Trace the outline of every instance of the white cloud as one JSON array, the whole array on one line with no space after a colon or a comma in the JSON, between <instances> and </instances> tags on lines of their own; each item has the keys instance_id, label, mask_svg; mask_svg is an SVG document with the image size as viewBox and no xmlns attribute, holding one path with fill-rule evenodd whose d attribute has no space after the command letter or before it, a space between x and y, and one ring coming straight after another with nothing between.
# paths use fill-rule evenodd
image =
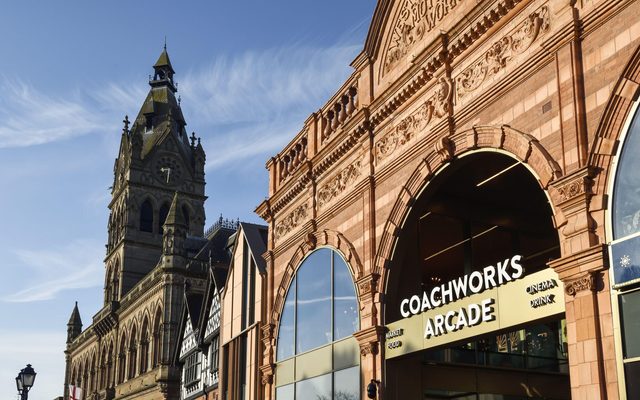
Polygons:
<instances>
[{"instance_id":1,"label":"white cloud","mask_svg":"<svg viewBox=\"0 0 640 400\"><path fill-rule=\"evenodd\" d=\"M3 302L29 302L53 299L61 292L68 290L95 287L101 287L104 274L103 266L101 259L104 254L104 245L93 241L83 240L75 240L60 249L50 250L28 250L24 249L16 251L16 256L23 266L22 271L28 275L31 279L20 279L16 281L29 282L29 286L21 288L14 292L2 297Z\"/></svg>"},{"instance_id":2,"label":"white cloud","mask_svg":"<svg viewBox=\"0 0 640 400\"><path fill-rule=\"evenodd\" d=\"M24 82L5 79L0 86L1 93L0 100L0 148L31 146L65 139L81 135L98 130L102 125L96 114L91 112L82 101L52 97L41 92Z\"/></svg>"}]
</instances>

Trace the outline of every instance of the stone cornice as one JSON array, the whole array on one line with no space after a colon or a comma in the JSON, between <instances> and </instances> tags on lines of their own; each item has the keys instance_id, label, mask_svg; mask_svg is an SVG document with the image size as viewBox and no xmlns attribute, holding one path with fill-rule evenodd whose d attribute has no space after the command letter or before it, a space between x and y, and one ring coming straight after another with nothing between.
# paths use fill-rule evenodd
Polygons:
<instances>
[{"instance_id":1,"label":"stone cornice","mask_svg":"<svg viewBox=\"0 0 640 400\"><path fill-rule=\"evenodd\" d=\"M552 268L557 272L560 279L564 281L570 281L586 273L591 273L603 270L608 267L607 250L606 244L599 244L589 248L568 256L562 257L549 262L548 266Z\"/></svg>"}]
</instances>

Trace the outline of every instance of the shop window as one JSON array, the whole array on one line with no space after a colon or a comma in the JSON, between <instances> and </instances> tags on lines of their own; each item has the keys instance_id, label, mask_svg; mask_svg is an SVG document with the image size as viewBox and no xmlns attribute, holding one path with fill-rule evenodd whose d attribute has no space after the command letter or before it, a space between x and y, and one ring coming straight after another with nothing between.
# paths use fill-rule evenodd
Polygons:
<instances>
[{"instance_id":1,"label":"shop window","mask_svg":"<svg viewBox=\"0 0 640 400\"><path fill-rule=\"evenodd\" d=\"M620 302L619 306L620 310L623 336L623 353L625 358L636 358L640 357L640 333L640 289L632 292L619 295Z\"/></svg>"}]
</instances>

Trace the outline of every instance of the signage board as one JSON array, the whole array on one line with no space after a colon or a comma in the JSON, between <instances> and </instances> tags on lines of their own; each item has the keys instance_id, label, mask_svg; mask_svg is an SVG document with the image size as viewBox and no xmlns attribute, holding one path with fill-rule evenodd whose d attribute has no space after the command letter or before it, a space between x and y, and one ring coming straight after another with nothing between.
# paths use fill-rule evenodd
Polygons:
<instances>
[{"instance_id":1,"label":"signage board","mask_svg":"<svg viewBox=\"0 0 640 400\"><path fill-rule=\"evenodd\" d=\"M498 272L493 281L485 279L492 274L488 267L481 271L483 281L475 286L471 286L472 274L435 288L440 294L432 292L413 296L401 302L401 314L407 317L387 325L388 330L385 339L385 358L389 359L413 352L426 349L523 324L528 322L563 313L565 309L563 287L555 271L549 268L524 276L518 262L520 256L514 256L510 261L511 267ZM454 292L446 302L449 287L455 288L463 281L467 281L470 290ZM504 280L498 281L497 277L502 272ZM419 307L416 298L421 299Z\"/></svg>"}]
</instances>

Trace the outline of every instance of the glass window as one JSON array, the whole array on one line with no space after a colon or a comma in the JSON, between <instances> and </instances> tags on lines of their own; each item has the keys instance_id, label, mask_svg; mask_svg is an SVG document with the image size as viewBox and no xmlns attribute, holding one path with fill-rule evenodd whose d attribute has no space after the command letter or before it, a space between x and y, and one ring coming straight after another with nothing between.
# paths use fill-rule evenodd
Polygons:
<instances>
[{"instance_id":1,"label":"glass window","mask_svg":"<svg viewBox=\"0 0 640 400\"><path fill-rule=\"evenodd\" d=\"M287 295L283 312L280 323L278 340L277 345L277 360L283 360L292 356L295 354L294 347L294 326L295 322L294 318L295 314L295 297L296 279L294 278Z\"/></svg>"},{"instance_id":2,"label":"glass window","mask_svg":"<svg viewBox=\"0 0 640 400\"><path fill-rule=\"evenodd\" d=\"M614 239L622 238L632 234L640 232L640 176L637 172L640 168L640 157L636 157L640 152L640 119L636 113L626 138L621 154L619 164L616 172L613 203L613 217Z\"/></svg>"},{"instance_id":3,"label":"glass window","mask_svg":"<svg viewBox=\"0 0 640 400\"><path fill-rule=\"evenodd\" d=\"M332 400L331 391L331 374L324 375L300 381L295 384L295 389L296 399L328 400ZM278 398L277 400L282 400Z\"/></svg>"},{"instance_id":4,"label":"glass window","mask_svg":"<svg viewBox=\"0 0 640 400\"><path fill-rule=\"evenodd\" d=\"M624 358L629 358L640 357L640 341L637 340L640 336L640 290L620 295L620 309L622 322L623 340L623 346Z\"/></svg>"},{"instance_id":5,"label":"glass window","mask_svg":"<svg viewBox=\"0 0 640 400\"><path fill-rule=\"evenodd\" d=\"M279 400L294 400L294 384L289 384L289 385L278 387L276 389L276 399Z\"/></svg>"},{"instance_id":6,"label":"glass window","mask_svg":"<svg viewBox=\"0 0 640 400\"><path fill-rule=\"evenodd\" d=\"M331 251L327 249L321 249L311 254L297 273L298 284L297 301L297 320L296 353L301 353L331 342Z\"/></svg>"},{"instance_id":7,"label":"glass window","mask_svg":"<svg viewBox=\"0 0 640 400\"><path fill-rule=\"evenodd\" d=\"M359 329L359 316L355 289L349 268L341 256L336 252L326 247L314 252L304 260L290 286L286 299L280 323L278 337L277 360L281 360L322 346L350 336Z\"/></svg>"},{"instance_id":8,"label":"glass window","mask_svg":"<svg viewBox=\"0 0 640 400\"><path fill-rule=\"evenodd\" d=\"M360 391L360 367L358 366L353 367L334 372L334 400L358 400Z\"/></svg>"},{"instance_id":9,"label":"glass window","mask_svg":"<svg viewBox=\"0 0 640 400\"><path fill-rule=\"evenodd\" d=\"M618 284L627 283L640 278L640 236L636 236L629 239L624 240L611 245L611 253L614 278L614 282Z\"/></svg>"},{"instance_id":10,"label":"glass window","mask_svg":"<svg viewBox=\"0 0 640 400\"><path fill-rule=\"evenodd\" d=\"M358 307L350 272L346 264L340 255L333 253L334 271L334 340L338 340L349 336L357 331L359 324Z\"/></svg>"},{"instance_id":11,"label":"glass window","mask_svg":"<svg viewBox=\"0 0 640 400\"><path fill-rule=\"evenodd\" d=\"M630 399L640 399L640 362L632 362L630 363L626 363L624 367L626 384L627 398Z\"/></svg>"}]
</instances>

